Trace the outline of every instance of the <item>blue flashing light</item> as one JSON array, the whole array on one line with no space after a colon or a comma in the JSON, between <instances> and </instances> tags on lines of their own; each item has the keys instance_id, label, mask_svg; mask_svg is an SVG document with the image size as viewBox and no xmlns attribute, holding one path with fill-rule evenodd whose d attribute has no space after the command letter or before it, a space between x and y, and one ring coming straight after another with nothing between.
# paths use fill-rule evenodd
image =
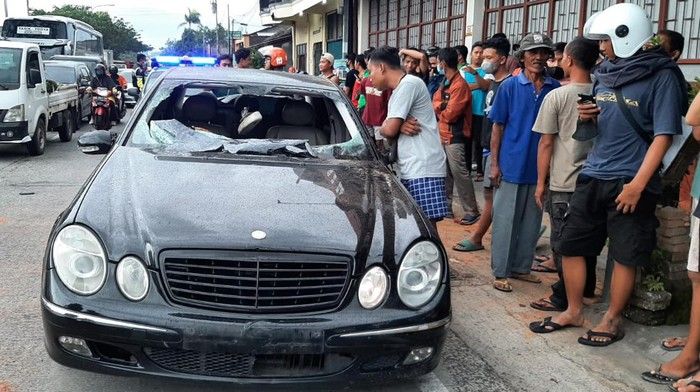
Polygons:
<instances>
[{"instance_id":1,"label":"blue flashing light","mask_svg":"<svg viewBox=\"0 0 700 392\"><path fill-rule=\"evenodd\" d=\"M183 62L184 57L176 56L157 56L156 59L161 67L175 67L180 66ZM214 66L216 63L216 59L211 57L188 57L189 62L195 66Z\"/></svg>"}]
</instances>

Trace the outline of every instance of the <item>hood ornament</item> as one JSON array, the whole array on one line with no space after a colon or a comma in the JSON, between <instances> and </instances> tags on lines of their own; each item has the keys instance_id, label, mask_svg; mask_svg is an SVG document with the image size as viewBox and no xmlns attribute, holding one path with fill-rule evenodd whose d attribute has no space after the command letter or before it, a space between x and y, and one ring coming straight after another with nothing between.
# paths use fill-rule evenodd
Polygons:
<instances>
[{"instance_id":1,"label":"hood ornament","mask_svg":"<svg viewBox=\"0 0 700 392\"><path fill-rule=\"evenodd\" d=\"M267 235L264 231L258 230L256 230L251 233L252 238L259 240L265 239Z\"/></svg>"}]
</instances>

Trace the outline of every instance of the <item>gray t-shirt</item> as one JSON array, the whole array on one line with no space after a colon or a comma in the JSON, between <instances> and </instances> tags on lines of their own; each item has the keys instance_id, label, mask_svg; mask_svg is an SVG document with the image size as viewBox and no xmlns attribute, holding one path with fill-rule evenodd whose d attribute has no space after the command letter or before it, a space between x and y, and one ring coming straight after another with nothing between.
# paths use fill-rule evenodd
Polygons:
<instances>
[{"instance_id":1,"label":"gray t-shirt","mask_svg":"<svg viewBox=\"0 0 700 392\"><path fill-rule=\"evenodd\" d=\"M394 118L405 120L410 117L416 118L422 131L414 136L399 134L398 141L398 166L401 179L408 180L435 177L446 177L446 170L445 155L438 132L438 126L427 87L421 79L412 75L406 75L393 91L388 103L388 110L387 119Z\"/></svg>"},{"instance_id":2,"label":"gray t-shirt","mask_svg":"<svg viewBox=\"0 0 700 392\"><path fill-rule=\"evenodd\" d=\"M550 190L560 192L574 192L577 177L593 144L593 140L587 141L578 141L572 138L577 126L578 115L577 102L579 93L591 95L592 83L579 84L573 83L554 90L545 97L532 130L542 134L556 134L550 167Z\"/></svg>"}]
</instances>

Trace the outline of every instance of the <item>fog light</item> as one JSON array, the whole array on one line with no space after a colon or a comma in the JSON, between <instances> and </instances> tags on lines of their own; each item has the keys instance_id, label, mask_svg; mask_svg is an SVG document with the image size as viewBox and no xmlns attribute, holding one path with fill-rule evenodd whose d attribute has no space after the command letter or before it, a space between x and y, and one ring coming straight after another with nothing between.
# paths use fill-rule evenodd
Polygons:
<instances>
[{"instance_id":1,"label":"fog light","mask_svg":"<svg viewBox=\"0 0 700 392\"><path fill-rule=\"evenodd\" d=\"M8 131L7 133L7 137L11 137L10 138L14 136L14 132L12 131Z\"/></svg>"},{"instance_id":2,"label":"fog light","mask_svg":"<svg viewBox=\"0 0 700 392\"><path fill-rule=\"evenodd\" d=\"M432 347L424 347L420 348L414 349L408 354L403 362L403 365L410 365L422 362L426 360L431 357L434 351Z\"/></svg>"},{"instance_id":3,"label":"fog light","mask_svg":"<svg viewBox=\"0 0 700 392\"><path fill-rule=\"evenodd\" d=\"M66 336L60 336L58 340L61 346L68 351L81 356L88 357L92 357L93 355L86 342L84 339Z\"/></svg>"}]
</instances>

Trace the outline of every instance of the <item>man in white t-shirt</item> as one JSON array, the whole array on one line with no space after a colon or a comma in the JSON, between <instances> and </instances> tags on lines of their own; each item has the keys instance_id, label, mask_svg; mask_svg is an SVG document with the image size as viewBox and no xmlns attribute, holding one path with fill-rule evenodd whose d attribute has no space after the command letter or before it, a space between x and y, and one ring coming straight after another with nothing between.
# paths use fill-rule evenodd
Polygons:
<instances>
[{"instance_id":1,"label":"man in white t-shirt","mask_svg":"<svg viewBox=\"0 0 700 392\"><path fill-rule=\"evenodd\" d=\"M398 157L397 164L401 180L417 203L432 222L437 222L447 215L448 210L445 187L446 167L446 159L438 132L438 126L432 105L432 101L426 86L420 78L405 73L402 69L397 48L385 47L373 51L368 66L374 86L381 90L394 89L389 101L387 118L379 131L385 138L398 139ZM401 127L408 120L415 124L411 127Z\"/></svg>"}]
</instances>

